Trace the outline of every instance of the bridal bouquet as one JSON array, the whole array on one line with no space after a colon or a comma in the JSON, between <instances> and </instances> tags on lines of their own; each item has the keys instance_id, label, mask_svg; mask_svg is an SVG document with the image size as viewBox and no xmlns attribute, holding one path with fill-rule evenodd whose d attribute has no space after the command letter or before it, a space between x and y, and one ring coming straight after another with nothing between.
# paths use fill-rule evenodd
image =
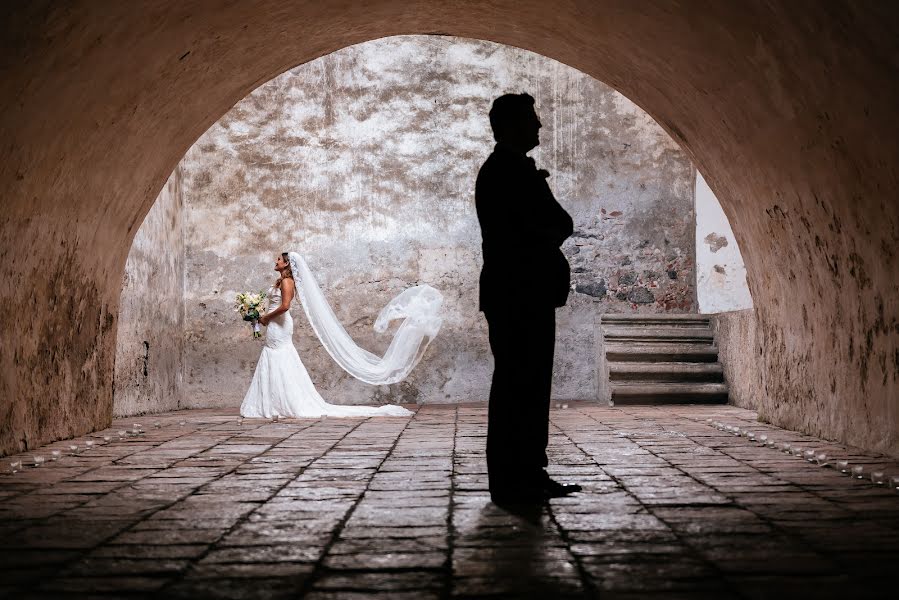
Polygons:
<instances>
[{"instance_id":1,"label":"bridal bouquet","mask_svg":"<svg viewBox=\"0 0 899 600\"><path fill-rule=\"evenodd\" d=\"M244 321L252 322L253 337L257 338L261 337L261 328L258 320L260 316L260 310L267 296L265 292L260 291L256 293L246 292L237 294L236 299L236 311L240 313Z\"/></svg>"}]
</instances>

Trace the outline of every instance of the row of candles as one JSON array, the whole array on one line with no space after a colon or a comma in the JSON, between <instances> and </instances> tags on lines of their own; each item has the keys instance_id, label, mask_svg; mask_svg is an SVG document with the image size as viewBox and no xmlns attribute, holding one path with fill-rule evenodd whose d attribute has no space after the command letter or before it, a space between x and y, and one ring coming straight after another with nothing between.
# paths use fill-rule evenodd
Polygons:
<instances>
[{"instance_id":1,"label":"row of candles","mask_svg":"<svg viewBox=\"0 0 899 600\"><path fill-rule=\"evenodd\" d=\"M102 436L102 442L91 440L87 440L84 445L84 450L89 450L99 443L102 444L124 440L130 437L135 437L145 433L142 425L138 423L134 423L130 431L126 430L119 430L116 436L106 435ZM23 469L25 463L21 460L9 462L9 473L15 473ZM39 467L45 463L46 459L44 456L35 454L33 457L33 467ZM73 456L78 455L82 450L78 445L69 445L67 454ZM50 460L55 461L59 460L64 453L60 450L56 449L51 451ZM279 423L281 419L281 415L275 414L270 420L274 423ZM161 428L161 422L157 421L152 424L155 429ZM238 417L237 422L239 426L243 425L244 417ZM181 420L178 425L182 427L186 426L186 421Z\"/></svg>"},{"instance_id":2,"label":"row of candles","mask_svg":"<svg viewBox=\"0 0 899 600\"><path fill-rule=\"evenodd\" d=\"M116 436L110 435L105 435L100 439L95 440L91 439L85 441L83 449L77 445L73 444L69 445L66 454L74 457L84 451L90 450L97 445L107 444L113 441L121 441L131 437L137 437L145 433L143 426L139 423L134 423L131 430L119 430ZM9 472L13 474L23 469L24 463L21 459L9 462ZM37 468L43 465L46 461L46 456L35 454L33 457L33 467ZM54 462L59 460L63 455L63 451L59 449L53 449L50 454L49 459ZM161 422L157 421L152 424L155 429L161 428ZM186 421L181 420L178 424L182 427L186 425Z\"/></svg>"},{"instance_id":3,"label":"row of candles","mask_svg":"<svg viewBox=\"0 0 899 600\"><path fill-rule=\"evenodd\" d=\"M831 457L824 452L818 452L812 449L804 449L800 446L786 442L778 443L764 434L757 435L748 429L730 425L708 418L705 422L719 430L737 436L744 437L750 441L764 447L772 448L816 464L822 467L832 467L856 479L866 479L865 469L863 465L851 465L848 460L842 459L831 462ZM887 477L883 471L875 470L870 473L870 480L877 485L884 485L888 482L891 487L899 491L899 476Z\"/></svg>"},{"instance_id":4,"label":"row of candles","mask_svg":"<svg viewBox=\"0 0 899 600\"><path fill-rule=\"evenodd\" d=\"M269 420L272 423L277 423L281 422L284 417L275 412ZM236 419L239 426L242 426L245 420L244 416L240 416ZM322 415L321 419L322 418L326 418L326 415Z\"/></svg>"},{"instance_id":5,"label":"row of candles","mask_svg":"<svg viewBox=\"0 0 899 600\"><path fill-rule=\"evenodd\" d=\"M117 436L107 435L102 436L102 442L93 440L87 440L84 444L84 450L89 450L99 443L102 444L124 440L130 437L136 437L145 433L143 426L139 423L134 423L130 431L126 430L118 430ZM9 462L9 469L10 473L15 473L23 469L25 463L21 460ZM33 457L33 467L39 467L46 462L46 456L34 454ZM73 444L68 446L68 450L67 454L73 456L77 455L83 450L78 446ZM50 460L55 461L59 460L64 453L60 450L56 449L51 451ZM280 415L276 414L271 418L271 422L278 423L281 419ZM158 430L161 426L161 422L155 421L152 426ZM242 426L244 421L244 417L238 417L237 421L238 425ZM186 426L186 421L181 420L178 425L182 427Z\"/></svg>"}]
</instances>

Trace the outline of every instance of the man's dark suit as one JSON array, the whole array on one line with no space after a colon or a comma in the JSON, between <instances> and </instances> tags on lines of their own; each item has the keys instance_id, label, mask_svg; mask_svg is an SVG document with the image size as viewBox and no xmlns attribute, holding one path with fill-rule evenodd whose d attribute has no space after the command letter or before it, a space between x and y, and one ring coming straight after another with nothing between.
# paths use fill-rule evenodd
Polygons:
<instances>
[{"instance_id":1,"label":"man's dark suit","mask_svg":"<svg viewBox=\"0 0 899 600\"><path fill-rule=\"evenodd\" d=\"M536 485L547 463L546 449L555 336L555 309L566 303L570 287L570 269L559 247L573 232L573 220L555 199L546 181L547 173L536 169L533 159L498 143L494 151L481 168L476 185L476 207L482 233L484 262L480 280L480 307L488 321L490 346L496 361L489 401L487 457L491 493L504 493Z\"/></svg>"}]
</instances>

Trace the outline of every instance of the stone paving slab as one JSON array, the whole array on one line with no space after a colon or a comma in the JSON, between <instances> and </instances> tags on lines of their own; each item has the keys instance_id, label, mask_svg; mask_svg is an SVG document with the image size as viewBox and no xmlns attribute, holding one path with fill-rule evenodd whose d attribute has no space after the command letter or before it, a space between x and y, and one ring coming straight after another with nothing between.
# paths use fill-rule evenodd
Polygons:
<instances>
[{"instance_id":1,"label":"stone paving slab","mask_svg":"<svg viewBox=\"0 0 899 600\"><path fill-rule=\"evenodd\" d=\"M899 492L869 480L871 470L899 476L898 461L761 423L753 412L728 406L604 407L589 403L570 403L551 412L550 473L559 481L581 483L585 492L538 507L504 510L489 502L484 454L487 410L485 405L424 406L412 418L239 420L235 411L187 411L115 421L110 429L0 460L0 597L25 598L502 598L882 598L895 596L894 566L899 558ZM750 440L745 433L828 453L830 465L843 458L865 469L862 480ZM715 426L720 424L745 430L742 436ZM34 455L45 457L46 463L36 468ZM20 461L23 467L11 474L10 464Z\"/></svg>"}]
</instances>

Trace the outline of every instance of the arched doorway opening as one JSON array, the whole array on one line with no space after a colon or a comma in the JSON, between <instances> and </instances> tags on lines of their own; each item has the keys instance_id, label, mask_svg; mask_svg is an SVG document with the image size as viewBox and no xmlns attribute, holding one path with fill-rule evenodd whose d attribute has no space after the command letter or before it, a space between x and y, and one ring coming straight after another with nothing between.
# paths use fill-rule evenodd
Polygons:
<instances>
[{"instance_id":1,"label":"arched doorway opening","mask_svg":"<svg viewBox=\"0 0 899 600\"><path fill-rule=\"evenodd\" d=\"M684 152L649 115L609 87L572 68L531 52L490 42L442 36L395 36L351 46L292 69L257 88L206 131L184 156L138 233L127 263L117 344L115 416L181 408L237 407L254 368L259 350L233 316L233 296L244 289L265 289L271 282L271 257L286 248L302 252L317 271L340 318L364 347L383 352L387 340L371 331L379 307L404 288L424 281L444 291L446 320L424 363L404 383L376 389L348 377L325 353L303 318L298 319L295 342L320 391L334 403L449 403L485 401L492 369L485 322L477 308L482 239L474 208L474 181L479 167L494 148L487 115L492 99L511 90L533 93L544 125L534 159L551 173L551 186L575 221L575 233L562 248L574 271L568 305L560 310L553 399L600 401L604 354L599 352L598 316L609 313L696 313L694 169ZM510 300L532 293L534 283L526 278L507 282ZM147 340L153 340L155 364L147 371Z\"/></svg>"}]
</instances>

